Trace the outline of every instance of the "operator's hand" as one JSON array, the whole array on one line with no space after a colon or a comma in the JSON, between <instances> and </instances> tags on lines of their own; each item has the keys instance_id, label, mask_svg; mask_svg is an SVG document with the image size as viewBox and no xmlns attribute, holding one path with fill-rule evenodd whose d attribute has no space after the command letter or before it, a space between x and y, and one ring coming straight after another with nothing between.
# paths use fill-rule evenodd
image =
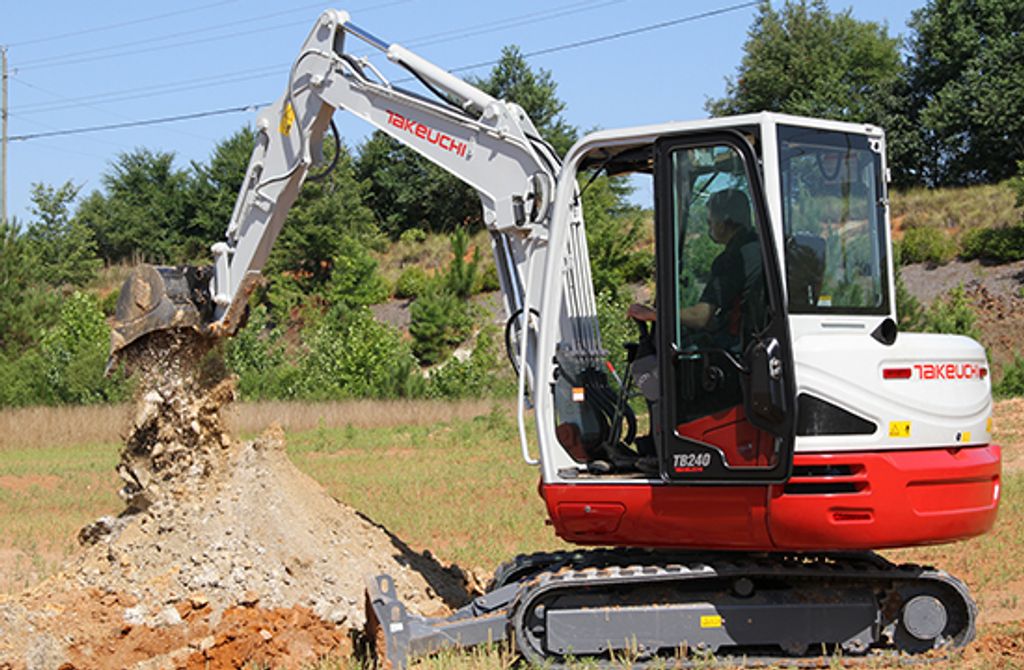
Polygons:
<instances>
[{"instance_id":1,"label":"operator's hand","mask_svg":"<svg viewBox=\"0 0 1024 670\"><path fill-rule=\"evenodd\" d=\"M637 303L632 303L627 310L627 316L632 319L644 322L652 322L656 320L656 311L651 307Z\"/></svg>"}]
</instances>

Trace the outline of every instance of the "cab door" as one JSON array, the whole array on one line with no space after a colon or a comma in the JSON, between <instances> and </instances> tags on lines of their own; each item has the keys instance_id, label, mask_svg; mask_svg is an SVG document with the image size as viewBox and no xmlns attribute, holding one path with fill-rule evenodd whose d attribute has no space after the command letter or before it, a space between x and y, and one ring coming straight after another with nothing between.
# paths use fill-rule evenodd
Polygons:
<instances>
[{"instance_id":1,"label":"cab door","mask_svg":"<svg viewBox=\"0 0 1024 670\"><path fill-rule=\"evenodd\" d=\"M694 484L778 483L786 480L791 473L796 409L790 336L782 289L781 275L754 151L744 136L735 131L661 138L655 149L655 212L657 255L657 342L661 393L652 417L661 476L666 482Z\"/></svg>"}]
</instances>

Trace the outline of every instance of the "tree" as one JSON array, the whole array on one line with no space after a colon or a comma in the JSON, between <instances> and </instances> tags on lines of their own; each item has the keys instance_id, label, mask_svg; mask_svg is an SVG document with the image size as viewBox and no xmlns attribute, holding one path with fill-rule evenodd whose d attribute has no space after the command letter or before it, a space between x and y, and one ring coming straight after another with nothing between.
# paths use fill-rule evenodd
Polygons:
<instances>
[{"instance_id":1,"label":"tree","mask_svg":"<svg viewBox=\"0 0 1024 670\"><path fill-rule=\"evenodd\" d=\"M307 181L289 213L288 218L270 255L265 272L271 284L268 294L276 321L280 322L315 294L329 304L350 307L366 306L386 297L387 291L382 279L376 274L376 262L370 254L370 249L381 247L383 241L371 210L363 204L366 187L355 178L352 158L346 147L341 147L337 163L333 171L321 181Z\"/></svg>"},{"instance_id":2,"label":"tree","mask_svg":"<svg viewBox=\"0 0 1024 670\"><path fill-rule=\"evenodd\" d=\"M186 230L189 257L207 254L211 243L223 238L243 182L256 137L255 132L248 126L240 129L228 138L218 143L211 155L208 165L195 161L191 163L191 178L189 188L189 194L194 214Z\"/></svg>"},{"instance_id":3,"label":"tree","mask_svg":"<svg viewBox=\"0 0 1024 670\"><path fill-rule=\"evenodd\" d=\"M581 178L582 199L594 289L597 294L608 292L615 296L622 295L628 282L637 279L637 265L653 266L650 257L636 248L642 234L641 217L638 208L625 204L625 197L628 193L629 184L621 180L602 176L588 183Z\"/></svg>"},{"instance_id":4,"label":"tree","mask_svg":"<svg viewBox=\"0 0 1024 670\"><path fill-rule=\"evenodd\" d=\"M61 304L57 323L42 336L39 346L45 393L43 400L51 404L87 404L123 400L127 390L123 380L114 375L108 378L103 375L108 355L110 332L102 311L93 296L76 291Z\"/></svg>"},{"instance_id":5,"label":"tree","mask_svg":"<svg viewBox=\"0 0 1024 670\"><path fill-rule=\"evenodd\" d=\"M141 259L157 263L182 262L187 260L183 242L187 237L192 216L188 173L173 166L174 154L169 152L155 152L142 148L120 154L101 179L105 192L94 191L81 205L77 213L78 220L93 231L101 255L108 263Z\"/></svg>"},{"instance_id":6,"label":"tree","mask_svg":"<svg viewBox=\"0 0 1024 670\"><path fill-rule=\"evenodd\" d=\"M97 254L96 244L92 231L79 221L72 218L69 210L79 191L79 187L69 181L58 187L37 183L32 186L32 212L36 220L29 225L26 238L31 250L40 277L51 286L71 285L82 286L94 278L101 264Z\"/></svg>"},{"instance_id":7,"label":"tree","mask_svg":"<svg viewBox=\"0 0 1024 670\"><path fill-rule=\"evenodd\" d=\"M922 170L918 179L931 186L994 182L1013 176L1018 161L1024 158L1024 5L1018 0L930 0L924 7L915 11L909 23L911 31L908 62L909 118L919 134L918 145Z\"/></svg>"},{"instance_id":8,"label":"tree","mask_svg":"<svg viewBox=\"0 0 1024 670\"><path fill-rule=\"evenodd\" d=\"M885 25L853 19L850 9L833 15L824 0L787 0L780 10L774 10L769 2L762 2L744 47L744 54L735 79L727 79L725 97L705 103L707 110L715 116L763 111L772 111L861 122L882 123L887 113L885 102L891 101L902 71L898 39L889 37Z\"/></svg>"},{"instance_id":9,"label":"tree","mask_svg":"<svg viewBox=\"0 0 1024 670\"><path fill-rule=\"evenodd\" d=\"M463 226L478 227L481 221L480 199L475 191L456 177L427 160L408 147L377 130L361 147L356 169L357 178L367 184L366 203L374 213L382 230L393 239L409 228L435 232L449 232Z\"/></svg>"},{"instance_id":10,"label":"tree","mask_svg":"<svg viewBox=\"0 0 1024 670\"><path fill-rule=\"evenodd\" d=\"M20 230L20 226L15 218L6 222L0 221L0 351L16 356L38 340L44 328L55 320L59 296L38 281L38 267L29 244Z\"/></svg>"},{"instance_id":11,"label":"tree","mask_svg":"<svg viewBox=\"0 0 1024 670\"><path fill-rule=\"evenodd\" d=\"M451 232L463 227L476 228L481 224L481 208L477 194L460 180L423 158L413 150L377 131L361 148L357 168L358 178L369 182L367 203L374 212L382 229L394 239L406 229L415 228L436 232ZM556 85L549 70L532 70L517 46L503 48L500 59L486 79L470 79L472 83L492 96L518 103L532 119L539 133L562 155L576 139L577 131L561 117L566 104L557 98Z\"/></svg>"},{"instance_id":12,"label":"tree","mask_svg":"<svg viewBox=\"0 0 1024 670\"><path fill-rule=\"evenodd\" d=\"M519 47L515 45L503 47L500 59L486 79L471 78L470 82L493 97L511 101L522 107L545 140L552 144L559 156L564 156L578 136L578 129L567 123L561 115L567 105L557 97L557 86L549 70L541 69L533 70L526 61Z\"/></svg>"}]
</instances>

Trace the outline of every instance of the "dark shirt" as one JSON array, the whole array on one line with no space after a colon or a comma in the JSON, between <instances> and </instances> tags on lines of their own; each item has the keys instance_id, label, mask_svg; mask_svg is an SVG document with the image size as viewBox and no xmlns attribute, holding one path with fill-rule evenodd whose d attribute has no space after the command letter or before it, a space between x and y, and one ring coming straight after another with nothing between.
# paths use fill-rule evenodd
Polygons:
<instances>
[{"instance_id":1,"label":"dark shirt","mask_svg":"<svg viewBox=\"0 0 1024 670\"><path fill-rule=\"evenodd\" d=\"M743 228L736 232L712 263L709 280L699 301L711 305L713 309L712 317L706 328L717 345L724 348L735 349L741 346L754 327L756 314L764 309L762 266L759 239L753 229Z\"/></svg>"}]
</instances>

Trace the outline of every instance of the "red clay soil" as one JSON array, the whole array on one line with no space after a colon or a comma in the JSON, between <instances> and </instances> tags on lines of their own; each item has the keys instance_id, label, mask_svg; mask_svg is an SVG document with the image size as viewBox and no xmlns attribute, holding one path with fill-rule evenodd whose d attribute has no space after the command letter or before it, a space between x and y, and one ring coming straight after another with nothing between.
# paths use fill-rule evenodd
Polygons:
<instances>
[{"instance_id":1,"label":"red clay soil","mask_svg":"<svg viewBox=\"0 0 1024 670\"><path fill-rule=\"evenodd\" d=\"M232 670L248 667L302 667L329 655L341 658L351 653L351 645L345 631L340 627L322 620L305 607L264 609L256 603L230 608L218 614L202 596L174 604L180 622L174 625L133 625L124 621L124 609L134 606L134 598L105 593L92 589L48 603L49 608L60 613L50 621L69 643L63 663L47 666L47 650L37 649L37 667L53 667L62 670L89 670L105 668L155 668L181 670ZM10 670L19 666L11 662L0 661L0 670Z\"/></svg>"}]
</instances>

